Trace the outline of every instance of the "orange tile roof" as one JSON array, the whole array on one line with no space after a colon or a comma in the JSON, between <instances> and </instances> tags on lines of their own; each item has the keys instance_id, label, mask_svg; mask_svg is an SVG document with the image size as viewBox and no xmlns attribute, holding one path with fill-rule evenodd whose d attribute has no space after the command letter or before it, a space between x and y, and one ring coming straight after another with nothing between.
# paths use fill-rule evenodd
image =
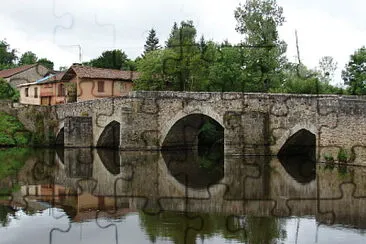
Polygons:
<instances>
[{"instance_id":1,"label":"orange tile roof","mask_svg":"<svg viewBox=\"0 0 366 244\"><path fill-rule=\"evenodd\" d=\"M0 78L7 78L12 76L16 74L27 70L37 65L38 64L33 64L29 65L26 65L10 69L2 70L0 72Z\"/></svg>"},{"instance_id":2,"label":"orange tile roof","mask_svg":"<svg viewBox=\"0 0 366 244\"><path fill-rule=\"evenodd\" d=\"M129 80L136 80L139 76L139 72L133 71L123 71L114 69L110 69L98 68L86 66L76 65L71 66L71 67L80 79L81 78L95 78L108 79Z\"/></svg>"}]
</instances>

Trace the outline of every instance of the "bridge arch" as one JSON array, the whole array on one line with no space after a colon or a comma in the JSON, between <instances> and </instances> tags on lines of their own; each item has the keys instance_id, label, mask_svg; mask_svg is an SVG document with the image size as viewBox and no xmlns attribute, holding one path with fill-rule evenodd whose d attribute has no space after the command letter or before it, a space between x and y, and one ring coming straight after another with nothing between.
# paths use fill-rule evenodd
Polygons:
<instances>
[{"instance_id":1,"label":"bridge arch","mask_svg":"<svg viewBox=\"0 0 366 244\"><path fill-rule=\"evenodd\" d=\"M296 124L295 126L288 130L284 133L282 135L276 142L276 143L272 148L273 153L278 154L280 151L285 145L289 140L291 138L297 133L304 130L314 135L315 137L315 148L317 148L317 143L318 145L317 138L318 131L316 127L316 126L310 123L304 122L302 123Z\"/></svg>"},{"instance_id":2,"label":"bridge arch","mask_svg":"<svg viewBox=\"0 0 366 244\"><path fill-rule=\"evenodd\" d=\"M217 115L211 116L203 113L195 112L196 113L184 114L179 114L169 121L169 125L163 128L163 132L161 144L162 149L166 149L170 148L175 149L197 149L199 143L202 143L203 139L199 140L199 138L202 134L202 129L204 125L208 125L213 127L214 131L217 132L218 136L222 139L224 138L224 128L222 124L213 117L218 117Z\"/></svg>"},{"instance_id":3,"label":"bridge arch","mask_svg":"<svg viewBox=\"0 0 366 244\"><path fill-rule=\"evenodd\" d=\"M96 147L107 148L119 148L120 144L120 123L114 120L112 121L106 125L104 129L100 135L97 142Z\"/></svg>"},{"instance_id":4,"label":"bridge arch","mask_svg":"<svg viewBox=\"0 0 366 244\"><path fill-rule=\"evenodd\" d=\"M61 122L58 127L57 129L55 141L55 145L64 145L64 122Z\"/></svg>"},{"instance_id":5,"label":"bridge arch","mask_svg":"<svg viewBox=\"0 0 366 244\"><path fill-rule=\"evenodd\" d=\"M163 147L168 135L172 130L177 123L182 120L191 118L192 120L200 118L198 117L209 119L221 127L224 128L223 118L219 114L215 112L210 109L206 108L198 111L193 111L189 113L182 111L178 112L174 117L170 119L162 125L161 130L160 144L162 148Z\"/></svg>"}]
</instances>

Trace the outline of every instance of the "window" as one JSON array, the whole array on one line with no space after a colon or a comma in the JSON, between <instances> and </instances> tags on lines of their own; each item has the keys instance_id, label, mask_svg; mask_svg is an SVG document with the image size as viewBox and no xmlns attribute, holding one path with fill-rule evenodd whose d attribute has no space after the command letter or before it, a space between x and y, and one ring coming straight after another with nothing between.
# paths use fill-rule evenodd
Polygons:
<instances>
[{"instance_id":1,"label":"window","mask_svg":"<svg viewBox=\"0 0 366 244\"><path fill-rule=\"evenodd\" d=\"M98 92L104 92L104 81L98 81Z\"/></svg>"},{"instance_id":2,"label":"window","mask_svg":"<svg viewBox=\"0 0 366 244\"><path fill-rule=\"evenodd\" d=\"M29 88L25 88L25 97L28 97L29 95Z\"/></svg>"},{"instance_id":3,"label":"window","mask_svg":"<svg viewBox=\"0 0 366 244\"><path fill-rule=\"evenodd\" d=\"M34 89L34 98L38 98L38 89L36 86Z\"/></svg>"},{"instance_id":4,"label":"window","mask_svg":"<svg viewBox=\"0 0 366 244\"><path fill-rule=\"evenodd\" d=\"M63 84L59 84L58 89L58 96L60 97L61 96L65 96L65 92L64 85Z\"/></svg>"}]
</instances>

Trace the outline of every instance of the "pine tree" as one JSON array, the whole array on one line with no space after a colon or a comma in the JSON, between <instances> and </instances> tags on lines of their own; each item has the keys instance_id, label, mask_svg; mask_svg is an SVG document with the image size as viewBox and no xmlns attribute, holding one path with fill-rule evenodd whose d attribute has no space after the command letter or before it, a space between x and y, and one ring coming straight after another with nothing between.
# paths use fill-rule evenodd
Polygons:
<instances>
[{"instance_id":1,"label":"pine tree","mask_svg":"<svg viewBox=\"0 0 366 244\"><path fill-rule=\"evenodd\" d=\"M161 48L159 44L159 40L156 36L156 31L152 28L149 32L149 34L147 38L146 43L144 46L144 51L143 56L145 56L147 52L160 49Z\"/></svg>"},{"instance_id":2,"label":"pine tree","mask_svg":"<svg viewBox=\"0 0 366 244\"><path fill-rule=\"evenodd\" d=\"M172 28L171 32L167 41L166 42L166 47L172 47L173 43L172 43L175 38L176 34L177 36L178 30L178 26L176 22L174 22L174 24Z\"/></svg>"}]
</instances>

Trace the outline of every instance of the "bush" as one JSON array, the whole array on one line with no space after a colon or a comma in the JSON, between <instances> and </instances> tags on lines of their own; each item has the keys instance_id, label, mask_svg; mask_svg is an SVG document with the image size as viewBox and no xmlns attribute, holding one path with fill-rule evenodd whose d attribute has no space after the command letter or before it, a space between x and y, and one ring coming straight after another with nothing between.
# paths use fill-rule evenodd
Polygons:
<instances>
[{"instance_id":1,"label":"bush","mask_svg":"<svg viewBox=\"0 0 366 244\"><path fill-rule=\"evenodd\" d=\"M346 163L348 160L348 155L345 149L341 148L338 153L337 157L339 162L341 162Z\"/></svg>"},{"instance_id":2,"label":"bush","mask_svg":"<svg viewBox=\"0 0 366 244\"><path fill-rule=\"evenodd\" d=\"M14 101L18 101L20 96L19 91L11 86L9 83L4 80L5 79L0 78L0 99L10 99Z\"/></svg>"},{"instance_id":3,"label":"bush","mask_svg":"<svg viewBox=\"0 0 366 244\"><path fill-rule=\"evenodd\" d=\"M334 162L334 157L332 155L326 154L325 153L324 158L327 162Z\"/></svg>"}]
</instances>

